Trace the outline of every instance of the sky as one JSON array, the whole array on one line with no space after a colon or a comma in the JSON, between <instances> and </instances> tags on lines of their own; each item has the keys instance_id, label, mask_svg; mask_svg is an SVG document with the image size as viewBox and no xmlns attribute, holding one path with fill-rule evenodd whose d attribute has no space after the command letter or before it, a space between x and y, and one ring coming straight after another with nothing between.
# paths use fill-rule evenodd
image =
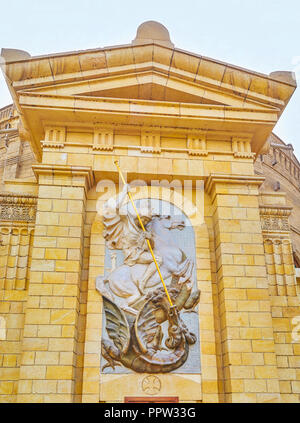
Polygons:
<instances>
[{"instance_id":1,"label":"sky","mask_svg":"<svg viewBox=\"0 0 300 423\"><path fill-rule=\"evenodd\" d=\"M33 56L69 51L80 50L130 43L135 37L137 27L143 22L149 20L159 21L168 28L172 42L179 48L262 73L269 74L270 72L282 70L295 72L299 86L276 126L274 131L284 142L293 144L296 156L300 159L300 0L294 0L152 0L28 0L0 0L0 48L15 48L27 51ZM5 82L1 73L0 78L0 108L12 102Z\"/></svg>"}]
</instances>

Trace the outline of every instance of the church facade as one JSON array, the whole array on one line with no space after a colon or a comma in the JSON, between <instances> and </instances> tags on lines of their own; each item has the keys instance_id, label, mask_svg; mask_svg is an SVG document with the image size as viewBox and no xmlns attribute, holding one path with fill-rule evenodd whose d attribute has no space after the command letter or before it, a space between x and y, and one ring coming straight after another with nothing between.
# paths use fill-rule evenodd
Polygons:
<instances>
[{"instance_id":1,"label":"church facade","mask_svg":"<svg viewBox=\"0 0 300 423\"><path fill-rule=\"evenodd\" d=\"M164 25L149 20L138 28L136 38L127 45L33 57L22 50L2 49L3 70L14 104L0 110L0 152L1 158L0 229L0 402L300 402L300 222L299 217L300 165L291 147L271 132L297 87L293 74L281 71L265 75L175 48ZM149 252L149 243L154 253L161 276ZM135 212L137 211L145 227L144 233Z\"/></svg>"}]
</instances>

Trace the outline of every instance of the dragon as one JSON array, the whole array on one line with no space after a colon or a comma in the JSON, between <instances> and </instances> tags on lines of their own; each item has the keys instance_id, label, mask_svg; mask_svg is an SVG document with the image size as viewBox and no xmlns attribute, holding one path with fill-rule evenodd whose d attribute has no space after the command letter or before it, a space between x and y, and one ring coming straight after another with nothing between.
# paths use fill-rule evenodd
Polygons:
<instances>
[{"instance_id":1,"label":"dragon","mask_svg":"<svg viewBox=\"0 0 300 423\"><path fill-rule=\"evenodd\" d=\"M108 367L114 368L120 365L139 373L166 373L181 367L187 359L189 352L189 346L196 342L196 335L190 332L180 316L180 310L193 311L200 299L200 290L192 292L186 284L178 285L170 284L169 293L174 305L170 305L163 288L158 288L147 294L137 315L133 316L120 308L110 299L102 294L106 320L106 331L110 339L102 339L102 355L108 362L103 366L102 371ZM163 330L164 321L167 329Z\"/></svg>"}]
</instances>

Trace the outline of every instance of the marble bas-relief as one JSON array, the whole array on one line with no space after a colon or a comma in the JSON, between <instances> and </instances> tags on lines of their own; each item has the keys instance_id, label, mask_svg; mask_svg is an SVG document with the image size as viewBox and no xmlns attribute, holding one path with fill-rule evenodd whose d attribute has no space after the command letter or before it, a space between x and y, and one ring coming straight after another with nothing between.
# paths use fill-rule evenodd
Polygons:
<instances>
[{"instance_id":1,"label":"marble bas-relief","mask_svg":"<svg viewBox=\"0 0 300 423\"><path fill-rule=\"evenodd\" d=\"M105 204L103 215L104 231L103 235L106 241L106 266L110 263L110 270L103 275L96 278L96 288L102 295L105 315L102 338L102 370L106 372L123 373L130 371L142 373L166 373L180 368L183 373L200 373L198 314L195 309L199 301L200 292L197 288L195 266L195 245L193 229L186 218L178 208L162 200L144 199L135 203L147 232L142 231L135 213L130 204L125 204L128 187L127 184L115 200L111 199ZM170 296L175 307L171 307L147 245L147 238L150 242L152 247ZM164 213L167 207L169 213Z\"/></svg>"}]
</instances>

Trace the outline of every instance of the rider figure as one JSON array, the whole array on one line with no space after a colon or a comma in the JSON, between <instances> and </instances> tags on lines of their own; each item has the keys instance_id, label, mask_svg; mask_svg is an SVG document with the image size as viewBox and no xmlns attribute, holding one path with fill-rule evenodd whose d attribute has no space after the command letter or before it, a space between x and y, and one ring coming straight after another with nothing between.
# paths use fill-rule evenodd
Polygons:
<instances>
[{"instance_id":1,"label":"rider figure","mask_svg":"<svg viewBox=\"0 0 300 423\"><path fill-rule=\"evenodd\" d=\"M132 214L126 206L126 212L120 209L124 204L127 193L130 189L127 183L121 193L117 196L115 200L111 199L105 204L103 216L103 222L105 227L104 236L109 249L119 249L123 250L124 256L124 264L131 266L138 264L147 264L148 266L144 275L139 284L139 289L142 295L145 293L145 288L148 281L156 271L156 267L146 241L147 239L151 242L153 236L151 232L143 231L139 223L137 216ZM137 207L141 220L145 228L152 218L152 212L148 204L147 207ZM158 265L162 264L161 256L155 255Z\"/></svg>"}]
</instances>

